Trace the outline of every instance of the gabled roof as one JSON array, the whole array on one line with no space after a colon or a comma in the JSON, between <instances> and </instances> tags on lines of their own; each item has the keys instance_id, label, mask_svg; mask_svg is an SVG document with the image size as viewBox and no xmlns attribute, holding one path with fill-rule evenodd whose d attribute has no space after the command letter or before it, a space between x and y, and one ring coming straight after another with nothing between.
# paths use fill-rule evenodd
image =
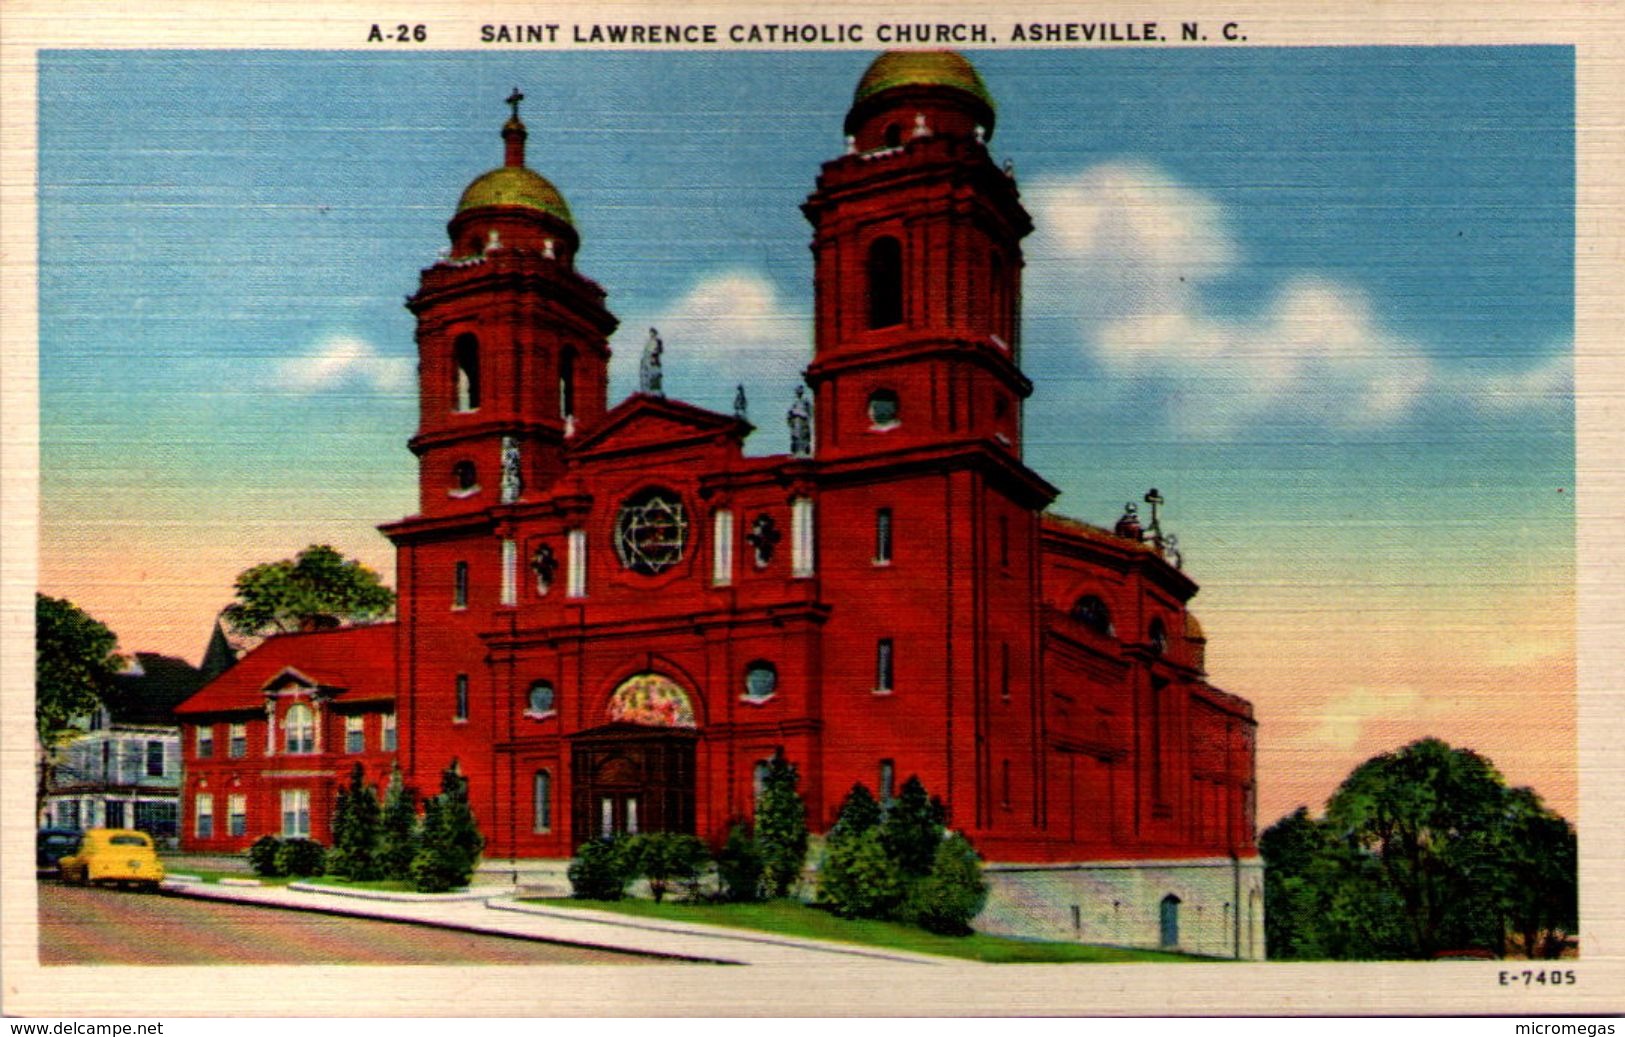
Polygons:
<instances>
[{"instance_id":1,"label":"gabled roof","mask_svg":"<svg viewBox=\"0 0 1625 1037\"><path fill-rule=\"evenodd\" d=\"M175 710L201 687L206 679L201 672L182 659L149 652L135 652L129 670L116 676L113 688L104 695L103 700L112 721L121 724L173 725Z\"/></svg>"},{"instance_id":2,"label":"gabled roof","mask_svg":"<svg viewBox=\"0 0 1625 1037\"><path fill-rule=\"evenodd\" d=\"M396 623L384 623L317 632L280 635L270 638L190 698L175 713L181 715L263 709L266 687L296 674L326 689L340 702L388 702L395 698Z\"/></svg>"},{"instance_id":3,"label":"gabled roof","mask_svg":"<svg viewBox=\"0 0 1625 1037\"><path fill-rule=\"evenodd\" d=\"M683 402L638 392L610 410L592 432L572 445L571 453L576 455L671 446L730 433L740 441L753 429L749 423L733 416L720 414Z\"/></svg>"}]
</instances>

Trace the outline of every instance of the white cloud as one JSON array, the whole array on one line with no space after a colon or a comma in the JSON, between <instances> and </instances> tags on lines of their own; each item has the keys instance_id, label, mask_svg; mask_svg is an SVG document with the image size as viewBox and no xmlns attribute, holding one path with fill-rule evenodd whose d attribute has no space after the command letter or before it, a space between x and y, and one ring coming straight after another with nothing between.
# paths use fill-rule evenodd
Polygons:
<instances>
[{"instance_id":1,"label":"white cloud","mask_svg":"<svg viewBox=\"0 0 1625 1037\"><path fill-rule=\"evenodd\" d=\"M1367 723L1373 720L1392 720L1396 718L1421 718L1441 712L1444 705L1425 697L1414 688L1406 686L1384 687L1362 687L1352 688L1348 693L1328 703L1322 712L1319 725L1310 737L1313 744L1322 748L1346 752L1356 747Z\"/></svg>"},{"instance_id":2,"label":"white cloud","mask_svg":"<svg viewBox=\"0 0 1625 1037\"><path fill-rule=\"evenodd\" d=\"M809 315L791 308L766 276L745 268L705 275L668 308L644 319L626 319L613 344L618 383L630 388L636 384L636 371L650 325L658 329L664 343L663 366L667 394L724 411L730 404L736 383L745 385L752 401L752 414L762 421L769 405L779 409L788 404L792 387L811 358Z\"/></svg>"},{"instance_id":3,"label":"white cloud","mask_svg":"<svg viewBox=\"0 0 1625 1037\"><path fill-rule=\"evenodd\" d=\"M280 387L299 393L316 393L342 387L359 387L385 394L406 391L411 385L412 361L404 357L383 356L371 343L354 336L334 335L324 340L310 353L282 361L278 366L277 382Z\"/></svg>"},{"instance_id":4,"label":"white cloud","mask_svg":"<svg viewBox=\"0 0 1625 1037\"><path fill-rule=\"evenodd\" d=\"M1029 252L1029 287L1036 306L1058 309L1075 322L1082 347L1120 392L1147 385L1157 391L1175 425L1188 432L1225 433L1257 422L1321 425L1347 430L1384 426L1406 418L1428 401L1486 411L1510 411L1548 402L1568 389L1566 354L1528 372L1448 372L1418 343L1382 325L1372 302L1359 287L1305 272L1287 273L1260 310L1244 318L1218 316L1202 298L1203 286L1233 269L1242 258L1219 202L1145 163L1116 162L1095 166L1067 179L1042 180L1028 192L1038 229Z\"/></svg>"}]
</instances>

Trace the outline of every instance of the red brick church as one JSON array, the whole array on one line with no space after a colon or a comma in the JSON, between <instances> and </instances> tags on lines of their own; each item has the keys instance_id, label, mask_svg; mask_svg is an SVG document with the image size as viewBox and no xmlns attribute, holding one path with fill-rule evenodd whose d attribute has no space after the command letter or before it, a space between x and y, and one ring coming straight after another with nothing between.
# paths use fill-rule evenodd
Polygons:
<instances>
[{"instance_id":1,"label":"red brick church","mask_svg":"<svg viewBox=\"0 0 1625 1037\"><path fill-rule=\"evenodd\" d=\"M953 52L887 52L864 72L845 121L847 152L825 163L805 204L815 258L815 348L789 417L790 452L746 457L747 420L664 397L658 334L644 345L639 392L611 407L607 395L611 315L602 289L575 267L579 238L563 195L524 163L527 132L517 110L501 129L506 160L468 185L448 226L451 247L411 296L420 358L419 513L381 527L397 548L395 623L271 638L185 704L184 846L194 851L238 851L266 832L326 839L337 786L357 760L381 786L393 761L426 793L454 759L468 779L490 859L567 858L584 839L607 832L679 830L719 842L730 820L751 815L760 768L779 749L798 767L813 829L827 830L845 793L860 780L883 797L917 774L988 861L995 893L979 927L1245 957L1262 957L1261 873L1254 845L1254 722L1250 705L1206 682L1203 631L1186 605L1197 589L1161 532L1154 490L1145 527L1131 509L1109 530L1046 512L1057 491L1023 462L1023 406L1033 387L1020 368L1022 239L1033 228L1011 173L990 155L995 105L971 63Z\"/></svg>"}]
</instances>

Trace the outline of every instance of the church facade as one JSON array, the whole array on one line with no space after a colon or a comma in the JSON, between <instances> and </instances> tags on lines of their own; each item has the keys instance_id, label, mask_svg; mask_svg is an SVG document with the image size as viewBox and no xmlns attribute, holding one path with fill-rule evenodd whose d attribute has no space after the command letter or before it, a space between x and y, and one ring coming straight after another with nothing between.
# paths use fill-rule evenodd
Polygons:
<instances>
[{"instance_id":1,"label":"church facade","mask_svg":"<svg viewBox=\"0 0 1625 1037\"><path fill-rule=\"evenodd\" d=\"M887 52L865 71L846 119L847 152L825 163L802 210L812 226L816 299L813 355L789 417L790 453L747 457L748 421L665 397L658 332L644 346L639 392L611 407L607 395L611 316L603 290L575 267L579 238L563 195L524 163L527 132L517 110L503 127L504 164L470 183L449 223L450 253L427 269L408 305L419 321L420 425L409 444L421 475L418 513L381 527L397 549L398 618L390 624L273 637L185 704L184 847L237 852L265 833L327 838L335 790L357 761L381 787L395 760L424 793L454 761L468 779L491 859L567 859L584 840L608 833L675 829L719 843L732 820L751 817L764 763L780 751L798 768L812 830L827 831L846 792L860 781L884 799L916 774L987 860L994 893L978 928L1242 957L1263 957L1261 871L1254 843L1254 721L1250 705L1207 682L1202 629L1186 606L1197 590L1152 514L1100 528L1048 512L1056 490L1023 462L1023 408L1033 386L1020 367L1022 239L1033 228L1012 173L989 154L995 105L975 68L953 52Z\"/></svg>"}]
</instances>

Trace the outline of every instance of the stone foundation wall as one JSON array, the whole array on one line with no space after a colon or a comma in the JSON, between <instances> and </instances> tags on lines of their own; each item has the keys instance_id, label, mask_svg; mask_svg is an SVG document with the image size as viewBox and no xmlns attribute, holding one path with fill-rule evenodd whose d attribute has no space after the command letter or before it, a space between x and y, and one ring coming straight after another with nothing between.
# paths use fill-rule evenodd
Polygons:
<instances>
[{"instance_id":1,"label":"stone foundation wall","mask_svg":"<svg viewBox=\"0 0 1625 1037\"><path fill-rule=\"evenodd\" d=\"M1163 948L1163 901L1176 897L1177 941L1170 949L1206 956L1260 960L1265 956L1263 918L1263 864L1257 857L1238 860L1222 857L1191 860L1159 860L1051 865L988 864L984 870L990 887L988 904L973 923L978 931L1004 935L1151 949Z\"/></svg>"}]
</instances>

